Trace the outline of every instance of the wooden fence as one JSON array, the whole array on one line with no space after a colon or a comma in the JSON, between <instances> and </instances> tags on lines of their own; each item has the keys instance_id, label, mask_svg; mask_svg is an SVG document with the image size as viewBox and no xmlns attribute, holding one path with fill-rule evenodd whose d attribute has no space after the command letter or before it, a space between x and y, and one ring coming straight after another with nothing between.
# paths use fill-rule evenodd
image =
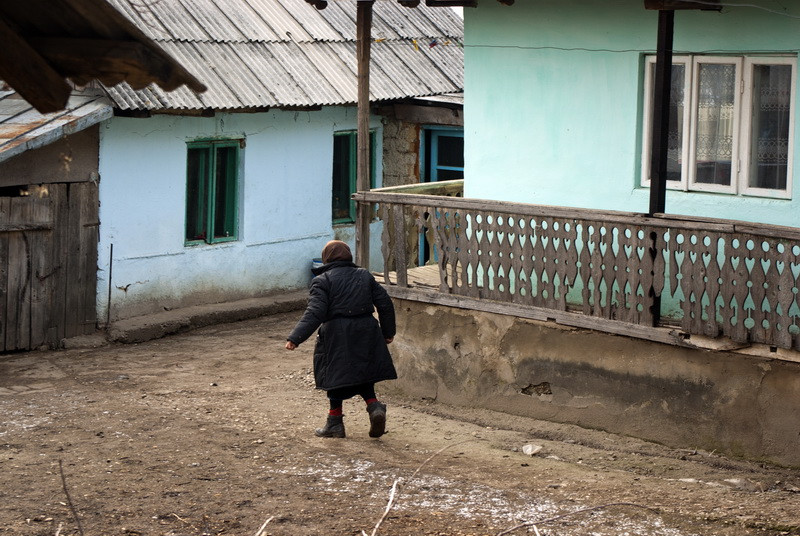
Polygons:
<instances>
[{"instance_id":1,"label":"wooden fence","mask_svg":"<svg viewBox=\"0 0 800 536\"><path fill-rule=\"evenodd\" d=\"M566 312L603 320L598 326L620 323L639 326L679 326L684 332L712 337L725 336L738 343L763 343L775 347L800 349L800 229L730 221L672 216L645 217L641 214L510 203L458 198L455 181L444 189L445 196L403 192L403 187L382 189L354 195L358 202L379 204L378 213L383 222L382 247L386 282L391 271L399 287L408 287L408 269L420 265L420 259L439 267L439 292L525 307Z\"/></svg>"}]
</instances>

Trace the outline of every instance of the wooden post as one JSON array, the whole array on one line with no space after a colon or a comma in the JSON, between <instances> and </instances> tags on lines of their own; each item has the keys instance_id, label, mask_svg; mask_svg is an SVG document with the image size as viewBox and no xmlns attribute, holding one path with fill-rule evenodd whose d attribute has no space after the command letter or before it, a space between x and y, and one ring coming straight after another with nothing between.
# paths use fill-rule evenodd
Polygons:
<instances>
[{"instance_id":1,"label":"wooden post","mask_svg":"<svg viewBox=\"0 0 800 536\"><path fill-rule=\"evenodd\" d=\"M665 207L668 149L669 113L671 86L674 10L661 10L659 14L656 63L651 141L650 184L650 200L648 216L665 212ZM655 289L651 288L649 292L651 299L651 310L654 327L660 324L661 296L656 294ZM651 235L650 253L654 266L656 257L662 254L659 245L658 233L654 231ZM654 273L654 277L660 276Z\"/></svg>"},{"instance_id":2,"label":"wooden post","mask_svg":"<svg viewBox=\"0 0 800 536\"><path fill-rule=\"evenodd\" d=\"M370 121L370 89L369 78L372 14L373 0L357 0L357 53L358 75L358 111L357 120L358 124L357 145L357 191L362 192L370 190ZM356 263L365 268L369 269L369 252L371 208L370 204L358 203L356 209Z\"/></svg>"},{"instance_id":3,"label":"wooden post","mask_svg":"<svg viewBox=\"0 0 800 536\"><path fill-rule=\"evenodd\" d=\"M650 182L651 181L649 215L665 212L665 202L667 167L669 115L672 61L673 31L674 11L659 11L657 52L655 72L653 112L651 138Z\"/></svg>"}]
</instances>

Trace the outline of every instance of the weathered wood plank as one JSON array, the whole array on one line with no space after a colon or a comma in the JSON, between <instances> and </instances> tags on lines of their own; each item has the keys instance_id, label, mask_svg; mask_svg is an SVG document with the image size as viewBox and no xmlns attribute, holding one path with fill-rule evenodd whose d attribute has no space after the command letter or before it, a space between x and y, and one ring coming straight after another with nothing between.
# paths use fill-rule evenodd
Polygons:
<instances>
[{"instance_id":1,"label":"weathered wood plank","mask_svg":"<svg viewBox=\"0 0 800 536\"><path fill-rule=\"evenodd\" d=\"M47 232L25 232L29 242L31 263L30 332L30 348L35 349L45 344L47 335L50 295L53 290L50 285L49 278L53 271L52 258L49 246L52 241L52 231ZM51 222L51 211L49 191L46 196L32 198L30 221L34 223L41 223L45 224Z\"/></svg>"},{"instance_id":2,"label":"weathered wood plank","mask_svg":"<svg viewBox=\"0 0 800 536\"><path fill-rule=\"evenodd\" d=\"M9 266L7 304L7 313L6 350L23 350L30 349L30 326L31 270L30 245L26 233L19 232L10 235L8 256ZM12 220L17 221L29 221L31 210L31 199L27 197L10 197L9 213Z\"/></svg>"},{"instance_id":3,"label":"weathered wood plank","mask_svg":"<svg viewBox=\"0 0 800 536\"><path fill-rule=\"evenodd\" d=\"M92 334L96 329L96 307L98 246L99 238L99 200L98 183L86 182L79 185L80 199L79 237L81 254L79 269L81 273L80 302L81 306L80 325L79 330L80 334Z\"/></svg>"},{"instance_id":4,"label":"weathered wood plank","mask_svg":"<svg viewBox=\"0 0 800 536\"><path fill-rule=\"evenodd\" d=\"M80 209L81 203L79 188L74 184L67 186L68 196L68 213L66 237L68 246L66 262L67 272L67 284L65 288L66 300L65 337L70 338L81 334L82 315L82 290L83 278L81 257L85 254L81 249Z\"/></svg>"},{"instance_id":5,"label":"weathered wood plank","mask_svg":"<svg viewBox=\"0 0 800 536\"><path fill-rule=\"evenodd\" d=\"M8 313L7 306L8 284L8 279L10 267L9 246L11 236L0 232L0 352L6 351L6 335L8 328ZM0 196L0 225L10 217L10 198Z\"/></svg>"},{"instance_id":6,"label":"weathered wood plank","mask_svg":"<svg viewBox=\"0 0 800 536\"><path fill-rule=\"evenodd\" d=\"M406 228L403 207L399 205L393 205L392 210L394 229L402 234L394 241L395 245L394 252L398 284L405 287L408 283L407 274L406 244L405 237L406 235L405 230Z\"/></svg>"},{"instance_id":7,"label":"weathered wood plank","mask_svg":"<svg viewBox=\"0 0 800 536\"><path fill-rule=\"evenodd\" d=\"M67 241L68 227L68 184L54 184L49 189L54 225L52 239L51 252L53 260L53 274L50 278L53 289L51 296L51 306L47 339L49 344L55 345L65 337L65 326L67 313L66 308L66 294L65 290L68 283L66 261L69 250L69 245Z\"/></svg>"}]
</instances>

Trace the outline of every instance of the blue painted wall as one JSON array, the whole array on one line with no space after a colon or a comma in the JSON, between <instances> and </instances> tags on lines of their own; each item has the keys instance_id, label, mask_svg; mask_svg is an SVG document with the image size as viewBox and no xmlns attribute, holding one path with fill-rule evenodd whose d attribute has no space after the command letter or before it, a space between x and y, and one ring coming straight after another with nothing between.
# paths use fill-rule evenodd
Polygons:
<instances>
[{"instance_id":1,"label":"blue painted wall","mask_svg":"<svg viewBox=\"0 0 800 536\"><path fill-rule=\"evenodd\" d=\"M493 1L482 1L477 9L465 9L465 195L470 197L543 204L642 212L648 209L649 189L640 187L643 57L655 50L658 12L645 10L641 0L538 0L505 6ZM800 20L752 8L739 7L716 12L678 11L675 17L675 51L740 54L766 50L796 53L800 46ZM667 192L667 212L800 226L800 142L795 121L793 200L783 200L720 194ZM800 6L768 0L758 4L782 12L787 5L792 14L800 17Z\"/></svg>"},{"instance_id":2,"label":"blue painted wall","mask_svg":"<svg viewBox=\"0 0 800 536\"><path fill-rule=\"evenodd\" d=\"M331 217L331 186L334 131L356 129L356 109L340 107L311 112L274 111L255 114L219 114L211 118L160 115L144 119L115 117L101 125L100 160L100 230L98 287L98 318L105 319L108 309L109 270L112 271L110 310L112 320L161 311L168 308L238 299L305 287L310 279L311 258L317 257L326 241L335 238L349 239L352 226L333 227ZM186 142L195 138L245 138L239 194L239 240L227 243L185 246L184 239L186 192ZM380 228L372 231L371 268L380 267ZM380 130L380 121L375 119L372 126Z\"/></svg>"}]
</instances>

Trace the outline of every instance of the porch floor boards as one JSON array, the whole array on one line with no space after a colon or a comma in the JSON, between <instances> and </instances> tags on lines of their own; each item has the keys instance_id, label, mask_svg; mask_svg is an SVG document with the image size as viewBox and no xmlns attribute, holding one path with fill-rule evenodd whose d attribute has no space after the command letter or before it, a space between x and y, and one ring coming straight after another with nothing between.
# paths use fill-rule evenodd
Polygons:
<instances>
[{"instance_id":1,"label":"porch floor boards","mask_svg":"<svg viewBox=\"0 0 800 536\"><path fill-rule=\"evenodd\" d=\"M439 268L436 264L407 268L408 287L421 287L427 289L439 290L440 284ZM395 285L397 282L396 272L393 271L388 274L390 284ZM379 282L384 283L385 277L383 272L372 272Z\"/></svg>"}]
</instances>

